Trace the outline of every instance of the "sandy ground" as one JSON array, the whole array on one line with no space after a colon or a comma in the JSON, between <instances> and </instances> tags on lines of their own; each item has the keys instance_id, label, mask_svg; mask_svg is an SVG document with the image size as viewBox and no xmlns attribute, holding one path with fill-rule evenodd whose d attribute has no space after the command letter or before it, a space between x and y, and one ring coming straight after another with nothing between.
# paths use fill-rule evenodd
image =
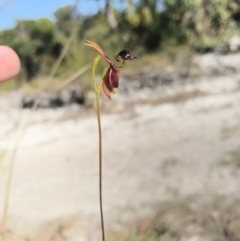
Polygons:
<instances>
[{"instance_id":1,"label":"sandy ground","mask_svg":"<svg viewBox=\"0 0 240 241\"><path fill-rule=\"evenodd\" d=\"M135 104L129 107L129 102L134 99L134 95L124 96L120 94L114 97L113 104L116 111L102 114L103 141L103 155L104 159L103 170L104 179L103 183L104 209L107 230L115 229L119 230L126 229L128 224L149 216L156 212L156 204L194 195L224 195L240 197L240 170L238 166L238 150L240 150L240 99L239 76L233 77L224 77L198 82L181 87L175 87L177 91L198 90L205 94L181 102L157 104L153 100L164 95L161 88L154 90L144 90L135 97L141 99L145 95L145 104ZM52 233L65 227L65 240L97 240L99 236L98 175L98 142L96 118L94 114L85 115L81 114L77 115L73 118L62 118L78 112L78 108L50 110L39 110L30 117L32 124L28 126L18 151L14 168L14 175L9 206L9 231L15 234L17 238L36 237L32 240L55 240ZM1 122L1 152L8 150L7 154L1 159L0 174L0 206L3 206L3 198L5 192L12 146L16 137L16 133L10 131L21 112L2 105ZM23 111L20 119L24 122L29 121L29 111ZM168 87L170 92L174 93L173 87Z\"/></svg>"}]
</instances>

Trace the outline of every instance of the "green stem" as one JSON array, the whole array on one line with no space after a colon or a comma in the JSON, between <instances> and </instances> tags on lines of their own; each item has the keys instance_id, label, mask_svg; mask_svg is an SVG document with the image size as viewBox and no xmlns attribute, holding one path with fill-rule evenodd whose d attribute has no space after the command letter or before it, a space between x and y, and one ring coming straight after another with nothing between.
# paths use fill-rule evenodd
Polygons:
<instances>
[{"instance_id":1,"label":"green stem","mask_svg":"<svg viewBox=\"0 0 240 241\"><path fill-rule=\"evenodd\" d=\"M102 192L102 131L101 126L100 109L100 92L97 91L96 94L96 107L97 115L98 127L99 145L99 193L100 209L101 221L102 237L102 241L105 241L104 221L103 212Z\"/></svg>"}]
</instances>

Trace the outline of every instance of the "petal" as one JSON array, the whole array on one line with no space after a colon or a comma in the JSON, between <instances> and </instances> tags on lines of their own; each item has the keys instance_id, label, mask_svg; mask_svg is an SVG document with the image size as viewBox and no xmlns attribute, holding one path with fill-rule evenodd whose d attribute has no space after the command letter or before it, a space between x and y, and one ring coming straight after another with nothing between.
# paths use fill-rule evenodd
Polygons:
<instances>
[{"instance_id":1,"label":"petal","mask_svg":"<svg viewBox=\"0 0 240 241\"><path fill-rule=\"evenodd\" d=\"M107 97L107 98L111 100L111 92L110 91L105 84L103 80L102 84L102 88L104 93Z\"/></svg>"},{"instance_id":2,"label":"petal","mask_svg":"<svg viewBox=\"0 0 240 241\"><path fill-rule=\"evenodd\" d=\"M103 78L103 81L105 85L109 90L110 91L112 92L113 87L112 86L110 82L110 79L111 67L109 67L105 74Z\"/></svg>"},{"instance_id":3,"label":"petal","mask_svg":"<svg viewBox=\"0 0 240 241\"><path fill-rule=\"evenodd\" d=\"M117 69L114 65L110 67L109 76L109 81L112 88L118 88L119 82L120 73L118 69Z\"/></svg>"},{"instance_id":4,"label":"petal","mask_svg":"<svg viewBox=\"0 0 240 241\"><path fill-rule=\"evenodd\" d=\"M99 45L91 41L87 40L85 44L86 45L95 49L111 66L113 63L109 57L107 56Z\"/></svg>"}]
</instances>

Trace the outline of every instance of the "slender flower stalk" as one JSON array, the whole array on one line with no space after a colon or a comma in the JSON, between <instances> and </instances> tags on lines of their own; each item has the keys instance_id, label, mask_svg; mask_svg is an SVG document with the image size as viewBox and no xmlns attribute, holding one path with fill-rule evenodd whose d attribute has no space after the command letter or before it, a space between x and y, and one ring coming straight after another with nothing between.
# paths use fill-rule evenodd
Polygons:
<instances>
[{"instance_id":1,"label":"slender flower stalk","mask_svg":"<svg viewBox=\"0 0 240 241\"><path fill-rule=\"evenodd\" d=\"M102 79L98 85L97 84L95 77L95 71L98 64L100 60L101 56L99 55L96 57L95 57L92 68L92 77L93 83L96 99L96 110L97 118L98 128L99 156L99 199L100 209L101 225L102 237L102 241L105 241L105 236L104 221L103 210L102 191L102 133L101 122L100 103L100 96L102 83Z\"/></svg>"},{"instance_id":2,"label":"slender flower stalk","mask_svg":"<svg viewBox=\"0 0 240 241\"><path fill-rule=\"evenodd\" d=\"M98 128L99 146L99 195L100 209L101 223L102 237L102 241L105 241L104 219L103 212L102 189L102 138L101 117L100 104L100 100L101 88L105 95L111 100L111 93L116 93L116 88L118 88L119 84L120 73L119 68L123 67L125 63L125 60L132 60L137 58L131 56L129 51L125 50L119 52L114 58L119 62L121 58L123 61L121 66L116 66L112 60L107 56L99 45L90 41L88 41L84 44L94 49L100 54L93 60L92 73L92 77L94 89L96 97L96 108ZM106 72L98 85L95 78L95 71L101 57L109 64L109 66Z\"/></svg>"},{"instance_id":3,"label":"slender flower stalk","mask_svg":"<svg viewBox=\"0 0 240 241\"><path fill-rule=\"evenodd\" d=\"M97 114L98 128L99 146L99 197L100 211L101 223L102 237L102 241L105 241L105 233L104 222L103 209L102 192L102 133L101 122L100 105L100 96L98 93L96 96L96 108Z\"/></svg>"}]
</instances>

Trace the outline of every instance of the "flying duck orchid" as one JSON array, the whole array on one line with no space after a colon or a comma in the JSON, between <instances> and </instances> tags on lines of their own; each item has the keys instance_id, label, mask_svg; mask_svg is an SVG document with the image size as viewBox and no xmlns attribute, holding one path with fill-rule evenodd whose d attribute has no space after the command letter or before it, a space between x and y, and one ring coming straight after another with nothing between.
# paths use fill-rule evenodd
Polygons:
<instances>
[{"instance_id":1,"label":"flying duck orchid","mask_svg":"<svg viewBox=\"0 0 240 241\"><path fill-rule=\"evenodd\" d=\"M123 62L121 66L116 66L114 62L107 56L99 45L91 41L86 41L85 45L94 48L109 65L109 66L103 78L102 84L102 88L105 95L110 99L111 99L111 93L116 93L116 88L118 88L119 84L120 73L119 68L123 67L125 62L125 60L132 60L136 59L136 57L132 57L129 51L125 50L120 51L115 57L115 59L119 62L122 58Z\"/></svg>"}]
</instances>

